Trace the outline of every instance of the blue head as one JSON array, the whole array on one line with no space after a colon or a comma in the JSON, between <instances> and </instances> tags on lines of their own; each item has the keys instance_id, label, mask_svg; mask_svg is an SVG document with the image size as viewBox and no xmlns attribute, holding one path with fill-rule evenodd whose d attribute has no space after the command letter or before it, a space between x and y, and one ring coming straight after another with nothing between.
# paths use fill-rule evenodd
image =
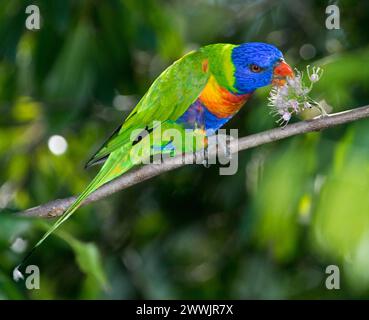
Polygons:
<instances>
[{"instance_id":1,"label":"blue head","mask_svg":"<svg viewBox=\"0 0 369 320\"><path fill-rule=\"evenodd\" d=\"M249 93L259 88L273 83L278 84L288 76L292 76L293 72L290 66L284 62L282 53L274 46L269 44L253 42L251 43L245 43L234 48L231 56L235 69L234 75L235 79L234 87L240 93Z\"/></svg>"}]
</instances>

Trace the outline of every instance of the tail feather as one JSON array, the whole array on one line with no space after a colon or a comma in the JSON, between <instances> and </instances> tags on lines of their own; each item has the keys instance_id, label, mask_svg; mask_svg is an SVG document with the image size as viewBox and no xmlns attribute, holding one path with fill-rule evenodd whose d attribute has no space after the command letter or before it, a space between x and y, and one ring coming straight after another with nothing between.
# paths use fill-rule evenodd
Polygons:
<instances>
[{"instance_id":1,"label":"tail feather","mask_svg":"<svg viewBox=\"0 0 369 320\"><path fill-rule=\"evenodd\" d=\"M131 162L122 160L121 154L117 155L117 154L112 157L110 157L104 165L101 170L85 189L78 197L75 201L63 214L50 228L34 246L25 257L22 261L16 268L12 274L20 274L19 268L21 268L30 257L37 248L57 229L67 220L71 217L71 216L82 204L85 199L96 190L104 184L110 181L128 171L132 166Z\"/></svg>"}]
</instances>

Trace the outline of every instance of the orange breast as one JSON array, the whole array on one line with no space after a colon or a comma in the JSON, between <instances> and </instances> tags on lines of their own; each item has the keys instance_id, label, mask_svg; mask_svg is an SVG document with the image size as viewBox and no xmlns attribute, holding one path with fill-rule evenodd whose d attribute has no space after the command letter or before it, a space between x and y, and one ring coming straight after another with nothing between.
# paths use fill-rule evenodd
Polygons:
<instances>
[{"instance_id":1,"label":"orange breast","mask_svg":"<svg viewBox=\"0 0 369 320\"><path fill-rule=\"evenodd\" d=\"M199 99L206 108L213 114L219 118L227 118L232 116L239 111L240 107L241 108L251 95L252 94L244 94L242 95L234 94L230 92L224 88L220 87L215 78L211 76L208 83L205 87L200 96Z\"/></svg>"}]
</instances>

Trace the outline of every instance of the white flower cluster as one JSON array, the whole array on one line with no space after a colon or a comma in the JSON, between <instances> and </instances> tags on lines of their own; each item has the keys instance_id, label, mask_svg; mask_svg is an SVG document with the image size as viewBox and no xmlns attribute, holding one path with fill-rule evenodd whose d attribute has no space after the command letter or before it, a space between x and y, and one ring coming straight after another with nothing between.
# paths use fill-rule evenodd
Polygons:
<instances>
[{"instance_id":1,"label":"white flower cluster","mask_svg":"<svg viewBox=\"0 0 369 320\"><path fill-rule=\"evenodd\" d=\"M295 76L290 78L288 77L285 84L282 86L277 86L273 87L268 98L270 107L272 108L271 114L278 117L277 123L283 126L287 125L293 114L296 114L306 109L309 109L316 106L320 111L322 115L326 115L325 110L315 101L308 96L314 84L319 81L323 73L322 69L318 67L311 68L307 65L307 74L309 82L309 85L305 86L303 79L303 73L296 69Z\"/></svg>"}]
</instances>

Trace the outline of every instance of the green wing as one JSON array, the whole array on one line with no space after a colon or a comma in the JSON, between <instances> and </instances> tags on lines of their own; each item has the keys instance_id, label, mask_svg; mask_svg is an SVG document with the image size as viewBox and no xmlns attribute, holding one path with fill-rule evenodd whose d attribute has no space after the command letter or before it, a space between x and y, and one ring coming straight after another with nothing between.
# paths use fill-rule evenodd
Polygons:
<instances>
[{"instance_id":1,"label":"green wing","mask_svg":"<svg viewBox=\"0 0 369 320\"><path fill-rule=\"evenodd\" d=\"M111 153L131 140L132 141L131 133L135 130L143 128L151 129L154 121L164 122L168 120L175 121L179 118L198 97L207 83L209 77L209 73L206 67L206 57L202 51L199 51L189 53L166 69L154 82L144 96L126 119L122 126L118 128L93 157L87 163L87 167L98 163L106 158Z\"/></svg>"}]
</instances>

